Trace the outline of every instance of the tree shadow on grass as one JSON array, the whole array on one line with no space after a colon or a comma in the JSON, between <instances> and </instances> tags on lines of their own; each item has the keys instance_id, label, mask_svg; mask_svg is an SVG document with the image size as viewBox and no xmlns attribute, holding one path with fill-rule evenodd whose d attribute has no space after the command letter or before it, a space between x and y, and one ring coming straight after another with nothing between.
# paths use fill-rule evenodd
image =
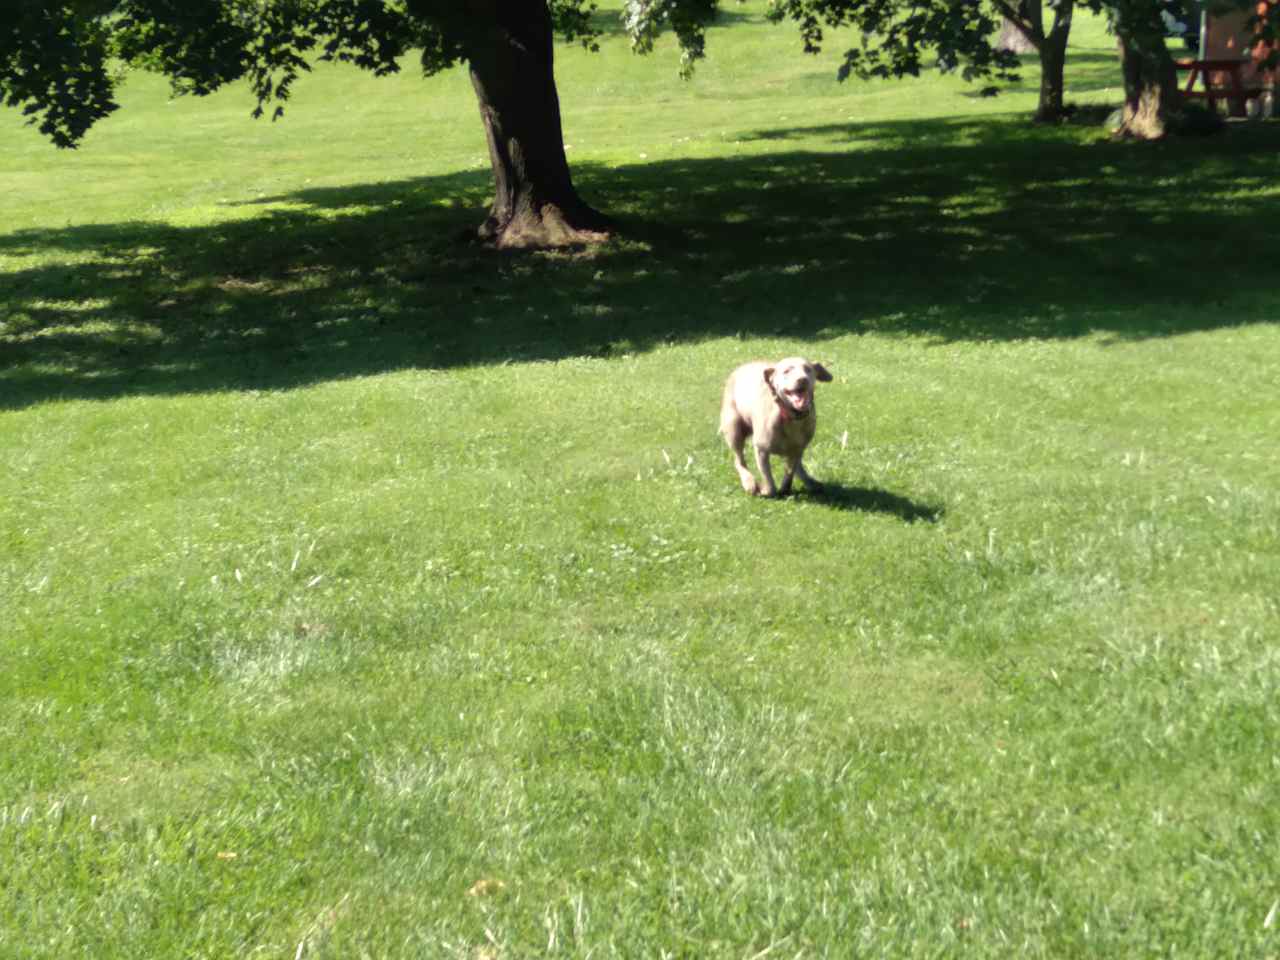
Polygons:
<instances>
[{"instance_id":1,"label":"tree shadow on grass","mask_svg":"<svg viewBox=\"0 0 1280 960\"><path fill-rule=\"evenodd\" d=\"M921 522L936 523L945 511L939 506L920 503L886 490L875 488L853 487L824 481L821 490L807 496L808 500L818 505L838 510L866 513L880 513L896 517L908 523Z\"/></svg>"},{"instance_id":2,"label":"tree shadow on grass","mask_svg":"<svg viewBox=\"0 0 1280 960\"><path fill-rule=\"evenodd\" d=\"M435 368L633 352L712 337L771 337L801 344L853 333L916 336L940 342L1070 338L1101 334L1116 341L1275 321L1278 297L1272 276L1239 251L1270 249L1280 210L1274 166L1280 125L1237 128L1222 138L1143 146L1080 142L1080 133L983 118L761 130L757 139L805 141L805 148L714 159L680 159L619 169L583 164L574 171L583 194L620 219L622 238L590 251L504 254L455 242L479 221L490 190L487 174L474 172L344 188L305 190L229 210L227 220L194 227L137 221L0 234L0 253L16 262L0 290L0 410L54 399L289 387L404 368Z\"/></svg>"}]
</instances>

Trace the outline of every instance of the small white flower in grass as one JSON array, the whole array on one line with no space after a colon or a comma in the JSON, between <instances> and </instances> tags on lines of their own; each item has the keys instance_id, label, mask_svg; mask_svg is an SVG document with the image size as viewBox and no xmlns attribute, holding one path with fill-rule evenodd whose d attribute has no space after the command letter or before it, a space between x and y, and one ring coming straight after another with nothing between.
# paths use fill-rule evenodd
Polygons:
<instances>
[{"instance_id":1,"label":"small white flower in grass","mask_svg":"<svg viewBox=\"0 0 1280 960\"><path fill-rule=\"evenodd\" d=\"M1264 920L1263 925L1264 929L1270 929L1275 924L1280 906L1280 899L1277 899L1272 905Z\"/></svg>"},{"instance_id":2,"label":"small white flower in grass","mask_svg":"<svg viewBox=\"0 0 1280 960\"><path fill-rule=\"evenodd\" d=\"M241 571L238 567L234 571L235 580L239 583L243 583L243 576Z\"/></svg>"}]
</instances>

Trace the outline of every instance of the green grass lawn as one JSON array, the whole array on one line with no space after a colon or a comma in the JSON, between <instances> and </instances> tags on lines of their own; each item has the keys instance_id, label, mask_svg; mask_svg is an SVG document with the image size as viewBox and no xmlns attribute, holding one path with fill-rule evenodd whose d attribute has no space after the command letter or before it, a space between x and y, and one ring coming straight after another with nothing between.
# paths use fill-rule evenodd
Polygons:
<instances>
[{"instance_id":1,"label":"green grass lawn","mask_svg":"<svg viewBox=\"0 0 1280 960\"><path fill-rule=\"evenodd\" d=\"M8 112L0 120L0 658L0 957L417 957L1280 956L1280 452L1280 293L1267 258L1280 217L1275 124L1231 124L1223 137L1140 146L1112 144L1098 126L1030 127L1037 76L992 99L950 77L838 86L838 46L813 59L752 0L709 36L710 59L682 84L670 44L641 60L612 32L597 56L563 46L558 71L570 155L581 192L624 225L621 237L591 252L497 255L454 240L481 220L489 183L483 136L465 74L374 79L331 66L300 82L283 122L252 122L244 89L175 102L156 78L131 79L124 106L73 153L57 153ZM715 427L722 379L739 361L795 353L821 359L837 377L819 390L820 430L806 462L830 493L769 502L743 496ZM1100 24L1080 22L1067 98L1086 106L1118 101L1118 71Z\"/></svg>"}]
</instances>

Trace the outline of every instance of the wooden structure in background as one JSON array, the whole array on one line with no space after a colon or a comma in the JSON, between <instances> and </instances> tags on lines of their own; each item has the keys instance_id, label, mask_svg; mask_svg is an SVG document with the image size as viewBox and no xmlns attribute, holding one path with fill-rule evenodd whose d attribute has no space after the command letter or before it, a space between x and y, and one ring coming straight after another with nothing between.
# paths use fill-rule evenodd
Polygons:
<instances>
[{"instance_id":1,"label":"wooden structure in background","mask_svg":"<svg viewBox=\"0 0 1280 960\"><path fill-rule=\"evenodd\" d=\"M1252 12L1241 10L1222 14L1205 13L1201 34L1199 55L1193 59L1179 59L1174 62L1179 70L1189 72L1182 94L1189 98L1207 100L1211 108L1216 108L1218 100L1227 101L1231 116L1247 116L1249 100L1257 98L1261 100L1260 108L1269 113L1277 82L1277 70L1265 68L1264 63L1272 51L1268 46L1253 43L1251 28L1247 25ZM1256 14L1265 14L1269 4L1280 3L1280 0L1262 0L1255 9Z\"/></svg>"}]
</instances>

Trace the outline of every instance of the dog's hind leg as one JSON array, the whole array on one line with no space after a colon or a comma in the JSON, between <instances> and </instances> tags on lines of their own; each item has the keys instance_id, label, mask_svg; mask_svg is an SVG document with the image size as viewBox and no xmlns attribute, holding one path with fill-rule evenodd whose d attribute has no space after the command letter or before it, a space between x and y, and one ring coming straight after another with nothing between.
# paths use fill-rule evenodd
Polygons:
<instances>
[{"instance_id":1,"label":"dog's hind leg","mask_svg":"<svg viewBox=\"0 0 1280 960\"><path fill-rule=\"evenodd\" d=\"M786 462L786 466L783 478L778 490L779 496L787 496L791 491L794 476L800 461L788 459Z\"/></svg>"},{"instance_id":2,"label":"dog's hind leg","mask_svg":"<svg viewBox=\"0 0 1280 960\"><path fill-rule=\"evenodd\" d=\"M733 455L734 464L743 488L748 494L755 495L758 491L757 481L748 468L744 456L744 448L745 442L750 433L745 424L740 418L726 418L722 424L722 434Z\"/></svg>"}]
</instances>

